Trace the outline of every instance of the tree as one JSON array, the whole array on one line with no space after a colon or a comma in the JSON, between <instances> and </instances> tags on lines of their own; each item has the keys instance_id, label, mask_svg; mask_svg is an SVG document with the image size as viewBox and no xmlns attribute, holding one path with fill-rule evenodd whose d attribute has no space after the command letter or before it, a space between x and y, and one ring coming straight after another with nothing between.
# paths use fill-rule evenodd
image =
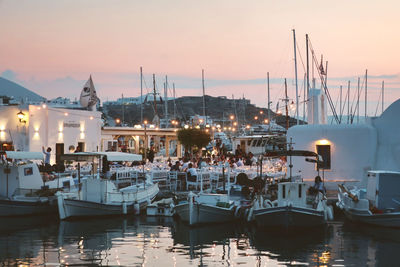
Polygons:
<instances>
[{"instance_id":1,"label":"tree","mask_svg":"<svg viewBox=\"0 0 400 267\"><path fill-rule=\"evenodd\" d=\"M183 129L178 130L177 135L179 142L184 146L185 150L186 151L191 150L192 147L195 146L199 149L206 146L211 140L210 135L210 134L200 129L187 129L181 128Z\"/></svg>"}]
</instances>

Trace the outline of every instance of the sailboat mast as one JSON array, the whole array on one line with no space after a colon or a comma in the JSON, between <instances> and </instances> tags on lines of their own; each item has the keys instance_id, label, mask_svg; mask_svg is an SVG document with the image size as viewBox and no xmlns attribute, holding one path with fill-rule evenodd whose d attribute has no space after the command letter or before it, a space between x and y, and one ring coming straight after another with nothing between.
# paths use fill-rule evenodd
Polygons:
<instances>
[{"instance_id":1,"label":"sailboat mast","mask_svg":"<svg viewBox=\"0 0 400 267\"><path fill-rule=\"evenodd\" d=\"M357 96L357 123L359 123L359 111L360 107L359 109L360 92L360 77L358 77L358 81L357 90L358 91Z\"/></svg>"},{"instance_id":2,"label":"sailboat mast","mask_svg":"<svg viewBox=\"0 0 400 267\"><path fill-rule=\"evenodd\" d=\"M298 89L298 85L297 68L297 63L296 46L296 40L295 29L293 29L293 33L294 47L294 58L295 76L296 94L296 113L297 125L299 125L299 102Z\"/></svg>"},{"instance_id":3,"label":"sailboat mast","mask_svg":"<svg viewBox=\"0 0 400 267\"><path fill-rule=\"evenodd\" d=\"M367 71L369 70L366 70L365 75L365 120L367 120Z\"/></svg>"},{"instance_id":4,"label":"sailboat mast","mask_svg":"<svg viewBox=\"0 0 400 267\"><path fill-rule=\"evenodd\" d=\"M168 79L166 74L165 78L165 82L164 95L164 102L165 112L166 128L168 127L168 99L167 101L168 95Z\"/></svg>"},{"instance_id":5,"label":"sailboat mast","mask_svg":"<svg viewBox=\"0 0 400 267\"><path fill-rule=\"evenodd\" d=\"M350 81L349 79L348 84L347 100L347 122L349 125L350 121Z\"/></svg>"},{"instance_id":6,"label":"sailboat mast","mask_svg":"<svg viewBox=\"0 0 400 267\"><path fill-rule=\"evenodd\" d=\"M270 104L271 104L270 97L270 87L269 76L269 72L267 72L267 87L268 95L267 93L268 97L268 121L271 126L271 119Z\"/></svg>"},{"instance_id":7,"label":"sailboat mast","mask_svg":"<svg viewBox=\"0 0 400 267\"><path fill-rule=\"evenodd\" d=\"M289 127L289 123L288 108L288 103L289 99L288 101L287 86L287 82L285 77L285 102L286 118L286 129L287 131Z\"/></svg>"},{"instance_id":8,"label":"sailboat mast","mask_svg":"<svg viewBox=\"0 0 400 267\"><path fill-rule=\"evenodd\" d=\"M141 95L140 99L141 103L140 109L141 111L141 115L140 119L141 125L143 122L143 80L142 67L140 67L140 89Z\"/></svg>"},{"instance_id":9,"label":"sailboat mast","mask_svg":"<svg viewBox=\"0 0 400 267\"><path fill-rule=\"evenodd\" d=\"M153 102L154 108L154 116L157 116L157 108L156 93L156 87L155 78L155 74L153 74L153 96L154 104Z\"/></svg>"},{"instance_id":10,"label":"sailboat mast","mask_svg":"<svg viewBox=\"0 0 400 267\"><path fill-rule=\"evenodd\" d=\"M174 110L174 119L176 119L176 105L175 100L176 96L175 91L175 85L173 82L173 96Z\"/></svg>"},{"instance_id":11,"label":"sailboat mast","mask_svg":"<svg viewBox=\"0 0 400 267\"><path fill-rule=\"evenodd\" d=\"M207 120L205 106L205 93L204 78L204 69L202 69L202 84L203 100L203 116L205 120L205 124L207 124Z\"/></svg>"},{"instance_id":12,"label":"sailboat mast","mask_svg":"<svg viewBox=\"0 0 400 267\"><path fill-rule=\"evenodd\" d=\"M124 112L125 114L124 109L124 105L125 107L124 102L124 97L122 93L122 127L124 124L125 118L124 114L125 116Z\"/></svg>"},{"instance_id":13,"label":"sailboat mast","mask_svg":"<svg viewBox=\"0 0 400 267\"><path fill-rule=\"evenodd\" d=\"M306 67L307 83L307 102L309 98L309 89L310 85L309 80L309 43L308 34L306 34Z\"/></svg>"},{"instance_id":14,"label":"sailboat mast","mask_svg":"<svg viewBox=\"0 0 400 267\"><path fill-rule=\"evenodd\" d=\"M382 81L382 114L384 111L384 81Z\"/></svg>"},{"instance_id":15,"label":"sailboat mast","mask_svg":"<svg viewBox=\"0 0 400 267\"><path fill-rule=\"evenodd\" d=\"M340 104L340 109L339 120L339 124L341 124L342 116L342 110L343 112L342 107L342 84L340 87L340 102L339 100Z\"/></svg>"},{"instance_id":16,"label":"sailboat mast","mask_svg":"<svg viewBox=\"0 0 400 267\"><path fill-rule=\"evenodd\" d=\"M303 124L305 121L305 115L306 117L305 113L306 115L305 109L306 111L305 107L306 103L306 87L307 89L306 83L307 79L306 81L306 72L304 75L303 81L304 79L304 83L303 98Z\"/></svg>"}]
</instances>

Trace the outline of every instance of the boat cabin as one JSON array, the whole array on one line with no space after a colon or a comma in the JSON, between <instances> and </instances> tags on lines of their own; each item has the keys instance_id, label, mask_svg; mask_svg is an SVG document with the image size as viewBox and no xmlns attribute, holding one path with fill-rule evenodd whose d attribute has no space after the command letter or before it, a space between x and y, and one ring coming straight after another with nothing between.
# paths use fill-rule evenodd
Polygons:
<instances>
[{"instance_id":1,"label":"boat cabin","mask_svg":"<svg viewBox=\"0 0 400 267\"><path fill-rule=\"evenodd\" d=\"M277 198L278 202L278 206L285 206L289 203L290 203L294 206L306 206L307 194L306 196L308 186L305 183L301 182L281 182L283 183L278 183L278 193Z\"/></svg>"}]
</instances>

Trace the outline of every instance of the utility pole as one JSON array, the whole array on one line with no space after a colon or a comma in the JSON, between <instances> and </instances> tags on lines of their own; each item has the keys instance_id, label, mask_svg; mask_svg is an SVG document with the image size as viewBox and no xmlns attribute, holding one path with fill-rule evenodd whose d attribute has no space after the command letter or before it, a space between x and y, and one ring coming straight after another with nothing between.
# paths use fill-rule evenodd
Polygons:
<instances>
[{"instance_id":1,"label":"utility pole","mask_svg":"<svg viewBox=\"0 0 400 267\"><path fill-rule=\"evenodd\" d=\"M296 47L296 40L295 29L293 29L293 33L294 47L294 58L295 72L295 76L296 94L296 113L297 125L299 125L299 102L298 89L298 85L297 68L297 64Z\"/></svg>"}]
</instances>

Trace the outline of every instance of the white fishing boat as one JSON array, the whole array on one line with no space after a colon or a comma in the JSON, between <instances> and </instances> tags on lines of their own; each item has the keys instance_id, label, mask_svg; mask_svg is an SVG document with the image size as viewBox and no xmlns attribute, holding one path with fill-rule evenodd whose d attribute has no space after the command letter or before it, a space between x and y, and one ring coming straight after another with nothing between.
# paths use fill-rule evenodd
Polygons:
<instances>
[{"instance_id":1,"label":"white fishing boat","mask_svg":"<svg viewBox=\"0 0 400 267\"><path fill-rule=\"evenodd\" d=\"M78 192L67 193L59 192L57 194L58 207L60 219L65 219L73 217L99 216L114 215L121 215L137 213L151 203L159 191L158 185L146 180L139 182L137 178L135 181L131 180L132 184L121 189L117 189L117 183L107 179L100 179L99 174L87 178L81 181ZM61 157L64 160L90 161L94 162L96 159L100 162L101 157L106 156L109 161L126 161L137 160L137 155L127 153L109 152L80 152L82 153L66 154Z\"/></svg>"},{"instance_id":2,"label":"white fishing boat","mask_svg":"<svg viewBox=\"0 0 400 267\"><path fill-rule=\"evenodd\" d=\"M177 213L181 220L188 223L189 225L193 225L209 223L215 223L226 222L235 220L234 214L235 208L234 201L229 200L229 196L226 194L215 194L203 193L195 194L190 192L188 196L188 200L180 203L175 206L176 215Z\"/></svg>"},{"instance_id":3,"label":"white fishing boat","mask_svg":"<svg viewBox=\"0 0 400 267\"><path fill-rule=\"evenodd\" d=\"M333 220L333 211L332 207L327 205L327 199L321 192L317 192L314 196L307 196L307 187L306 183L302 181L301 177L293 177L290 172L288 179L284 182L268 186L277 186L277 190L273 194L276 199L259 194L255 199L253 206L249 213L249 220L254 219L258 226L263 227L281 227L285 228L300 227L307 227L325 224L329 220ZM281 156L285 154L291 158L293 156L310 156L318 158L313 162L322 161L316 153L308 151L298 151L290 150L283 152L275 152L267 153L268 156Z\"/></svg>"},{"instance_id":4,"label":"white fishing boat","mask_svg":"<svg viewBox=\"0 0 400 267\"><path fill-rule=\"evenodd\" d=\"M170 217L174 215L175 213L175 207L174 203L173 198L165 198L167 199L162 199L158 201L156 201L147 206L146 210L146 214L149 216L163 216Z\"/></svg>"},{"instance_id":5,"label":"white fishing boat","mask_svg":"<svg viewBox=\"0 0 400 267\"><path fill-rule=\"evenodd\" d=\"M64 188L68 188L74 184L72 177L64 177L60 178L48 176L45 179L40 172L38 166L33 160L43 160L43 153L39 152L11 151L7 151L5 155L8 160L5 160L0 163L0 216L12 216L27 215L57 213L57 203L54 194L57 190ZM49 178L53 180L46 180Z\"/></svg>"},{"instance_id":6,"label":"white fishing boat","mask_svg":"<svg viewBox=\"0 0 400 267\"><path fill-rule=\"evenodd\" d=\"M118 190L115 183L109 180L88 178L82 181L81 189L76 193L57 193L58 206L60 219L65 219L73 217L101 216L112 215L122 215L139 213L139 210L145 209L148 204L153 200L159 191L158 185L150 183L129 186Z\"/></svg>"},{"instance_id":7,"label":"white fishing boat","mask_svg":"<svg viewBox=\"0 0 400 267\"><path fill-rule=\"evenodd\" d=\"M343 185L339 185L339 190L337 206L342 209L346 217L353 222L362 223L387 227L400 227L400 195L399 191L400 183L400 172L384 171L369 171L367 177L367 184L366 188L360 189L354 187L350 189Z\"/></svg>"}]
</instances>

